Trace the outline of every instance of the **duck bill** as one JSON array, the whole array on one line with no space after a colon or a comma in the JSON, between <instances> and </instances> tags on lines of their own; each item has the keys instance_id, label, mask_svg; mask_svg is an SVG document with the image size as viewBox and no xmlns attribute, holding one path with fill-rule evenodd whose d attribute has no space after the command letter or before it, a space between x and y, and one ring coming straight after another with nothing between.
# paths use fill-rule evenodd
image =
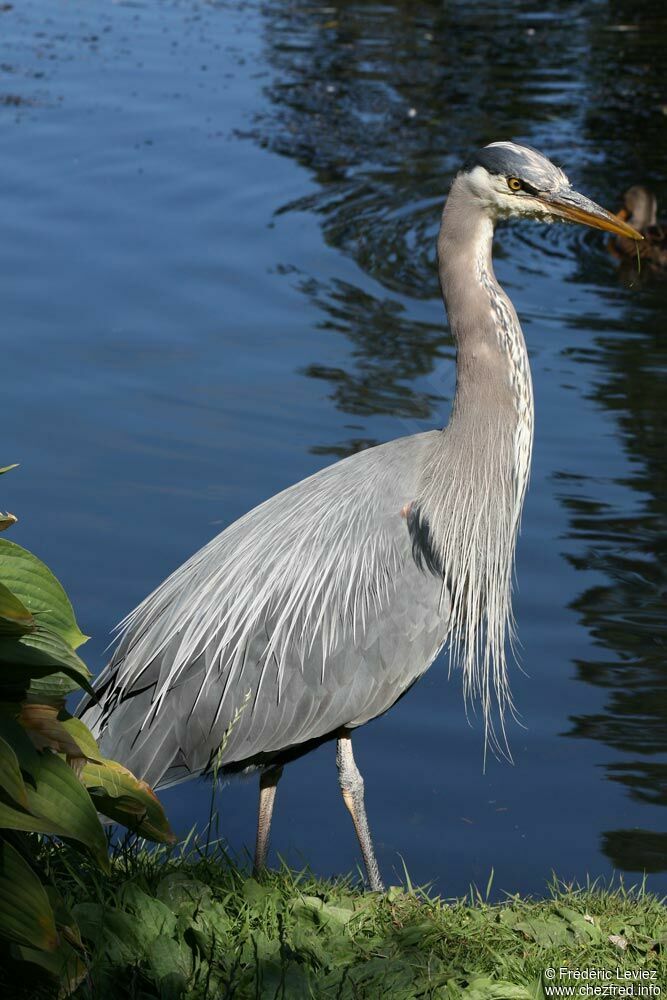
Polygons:
<instances>
[{"instance_id":1,"label":"duck bill","mask_svg":"<svg viewBox=\"0 0 667 1000\"><path fill-rule=\"evenodd\" d=\"M548 210L551 215L639 241L645 237L620 217L609 212L589 199L575 191L568 190L549 195L542 195L538 198Z\"/></svg>"}]
</instances>

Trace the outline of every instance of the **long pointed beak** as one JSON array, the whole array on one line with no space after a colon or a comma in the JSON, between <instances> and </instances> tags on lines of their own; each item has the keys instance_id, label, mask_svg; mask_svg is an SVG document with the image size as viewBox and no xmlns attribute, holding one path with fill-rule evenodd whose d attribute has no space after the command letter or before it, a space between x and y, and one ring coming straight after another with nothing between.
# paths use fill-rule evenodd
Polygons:
<instances>
[{"instance_id":1,"label":"long pointed beak","mask_svg":"<svg viewBox=\"0 0 667 1000\"><path fill-rule=\"evenodd\" d=\"M537 197L552 215L639 241L645 239L639 232L618 216L614 215L584 196L575 191L567 189L551 194L541 194Z\"/></svg>"}]
</instances>

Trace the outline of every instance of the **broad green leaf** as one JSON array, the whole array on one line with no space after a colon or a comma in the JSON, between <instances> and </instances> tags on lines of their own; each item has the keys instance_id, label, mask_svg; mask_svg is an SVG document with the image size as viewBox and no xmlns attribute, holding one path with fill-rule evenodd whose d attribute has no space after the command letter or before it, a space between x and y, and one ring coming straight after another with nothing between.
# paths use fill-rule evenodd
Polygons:
<instances>
[{"instance_id":1,"label":"broad green leaf","mask_svg":"<svg viewBox=\"0 0 667 1000\"><path fill-rule=\"evenodd\" d=\"M215 899L211 901L207 900L205 905L197 909L193 924L199 946L203 954L210 956L215 949L221 947L226 948L230 945L234 934L234 923L227 908L223 902Z\"/></svg>"},{"instance_id":2,"label":"broad green leaf","mask_svg":"<svg viewBox=\"0 0 667 1000\"><path fill-rule=\"evenodd\" d=\"M0 785L9 796L13 800L24 808L28 808L27 792L20 768L19 761L14 750L7 741L0 736Z\"/></svg>"},{"instance_id":3,"label":"broad green leaf","mask_svg":"<svg viewBox=\"0 0 667 1000\"><path fill-rule=\"evenodd\" d=\"M136 933L145 948L160 935L171 935L175 932L177 922L176 917L172 910L161 901L147 894L133 882L128 882L119 891L116 898L119 907L134 914L136 921Z\"/></svg>"},{"instance_id":4,"label":"broad green leaf","mask_svg":"<svg viewBox=\"0 0 667 1000\"><path fill-rule=\"evenodd\" d=\"M103 814L135 831L147 839L165 843L173 843L176 839L170 827L160 801L149 786L132 775L130 771L114 761L104 760L100 763L90 761L85 765L81 773L81 780L88 790L96 808Z\"/></svg>"},{"instance_id":5,"label":"broad green leaf","mask_svg":"<svg viewBox=\"0 0 667 1000\"><path fill-rule=\"evenodd\" d=\"M32 701L48 703L61 702L71 693L82 689L89 690L89 686L77 681L66 673L56 671L40 677L33 677L27 690L27 697ZM2 671L0 666L0 677Z\"/></svg>"},{"instance_id":6,"label":"broad green leaf","mask_svg":"<svg viewBox=\"0 0 667 1000\"><path fill-rule=\"evenodd\" d=\"M18 944L53 952L59 943L53 912L45 889L36 874L18 851L5 840L0 839L0 936Z\"/></svg>"},{"instance_id":7,"label":"broad green leaf","mask_svg":"<svg viewBox=\"0 0 667 1000\"><path fill-rule=\"evenodd\" d=\"M0 798L0 829L11 830L57 836L68 836L66 829L53 819L47 819L29 810L20 809Z\"/></svg>"},{"instance_id":8,"label":"broad green leaf","mask_svg":"<svg viewBox=\"0 0 667 1000\"><path fill-rule=\"evenodd\" d=\"M517 912L510 907L505 907L501 912L500 919L503 923L519 932L542 947L557 947L572 943L574 939L573 929L568 919L560 914L557 907L551 912L537 912L520 908Z\"/></svg>"},{"instance_id":9,"label":"broad green leaf","mask_svg":"<svg viewBox=\"0 0 667 1000\"><path fill-rule=\"evenodd\" d=\"M354 914L352 909L327 903L318 897L303 895L293 905L293 913L307 915L318 924L325 925L330 922L341 924L347 924ZM417 930L422 938L425 933L421 924Z\"/></svg>"},{"instance_id":10,"label":"broad green leaf","mask_svg":"<svg viewBox=\"0 0 667 1000\"><path fill-rule=\"evenodd\" d=\"M181 939L175 939L162 933L152 941L147 950L147 961L152 974L160 985L162 997L179 997L184 993L193 970L193 958L192 953L186 943Z\"/></svg>"},{"instance_id":11,"label":"broad green leaf","mask_svg":"<svg viewBox=\"0 0 667 1000\"><path fill-rule=\"evenodd\" d=\"M83 939L91 943L93 955L104 955L112 965L123 966L139 961L143 956L144 949L137 933L137 921L135 917L120 910L95 903L84 902L73 906L73 913L81 932Z\"/></svg>"},{"instance_id":12,"label":"broad green leaf","mask_svg":"<svg viewBox=\"0 0 667 1000\"><path fill-rule=\"evenodd\" d=\"M68 671L75 676L79 674L86 680L92 675L83 662L58 633L46 626L40 624L30 633L16 637L0 636L0 661L21 666L51 667Z\"/></svg>"},{"instance_id":13,"label":"broad green leaf","mask_svg":"<svg viewBox=\"0 0 667 1000\"><path fill-rule=\"evenodd\" d=\"M40 624L32 632L16 637L0 636L0 687L12 692L14 697L18 697L17 692L29 690L32 698L45 697L62 697L73 689L71 681L75 681L76 685L90 691L89 679L92 675L83 662L57 633ZM67 675L61 682L56 678L50 685L40 679L60 673ZM34 678L36 682L33 687L30 681Z\"/></svg>"},{"instance_id":14,"label":"broad green leaf","mask_svg":"<svg viewBox=\"0 0 667 1000\"><path fill-rule=\"evenodd\" d=\"M35 619L22 602L4 584L0 583L0 635L22 635L32 630L35 625Z\"/></svg>"},{"instance_id":15,"label":"broad green leaf","mask_svg":"<svg viewBox=\"0 0 667 1000\"><path fill-rule=\"evenodd\" d=\"M87 846L105 870L109 867L106 837L95 808L85 788L68 765L56 754L44 752L35 790L26 785L31 810L46 818L52 817L58 821L66 837L71 838Z\"/></svg>"},{"instance_id":16,"label":"broad green leaf","mask_svg":"<svg viewBox=\"0 0 667 1000\"><path fill-rule=\"evenodd\" d=\"M45 885L45 889L53 912L57 928L61 936L65 938L76 947L82 949L82 942L80 932L73 915L66 905L62 897L54 885Z\"/></svg>"},{"instance_id":17,"label":"broad green leaf","mask_svg":"<svg viewBox=\"0 0 667 1000\"><path fill-rule=\"evenodd\" d=\"M40 764L36 779L36 787L26 784L29 812L12 807L4 801L0 801L0 828L46 833L71 839L89 848L103 869L109 870L106 838L95 808L86 790L66 762L55 754L45 751L39 755Z\"/></svg>"},{"instance_id":18,"label":"broad green leaf","mask_svg":"<svg viewBox=\"0 0 667 1000\"><path fill-rule=\"evenodd\" d=\"M40 757L28 735L18 721L17 716L21 707L15 703L0 702L0 735L12 748L17 757L21 770L32 776L36 775L40 766Z\"/></svg>"},{"instance_id":19,"label":"broad green leaf","mask_svg":"<svg viewBox=\"0 0 667 1000\"><path fill-rule=\"evenodd\" d=\"M503 980L493 980L486 976L479 976L472 980L461 995L466 1000L534 1000L534 994L529 991L528 987L516 984Z\"/></svg>"},{"instance_id":20,"label":"broad green leaf","mask_svg":"<svg viewBox=\"0 0 667 1000\"><path fill-rule=\"evenodd\" d=\"M62 586L44 563L31 553L22 547L4 539L0 539L0 579L25 605L32 614L39 615L40 622L54 631L74 650L88 638L79 630L71 604Z\"/></svg>"},{"instance_id":21,"label":"broad green leaf","mask_svg":"<svg viewBox=\"0 0 667 1000\"><path fill-rule=\"evenodd\" d=\"M583 942L596 941L602 940L604 936L599 927L584 918L584 915L573 909L560 904L554 907L555 912L561 917L568 922L575 937Z\"/></svg>"},{"instance_id":22,"label":"broad green leaf","mask_svg":"<svg viewBox=\"0 0 667 1000\"><path fill-rule=\"evenodd\" d=\"M75 949L62 940L54 952L48 952L22 946L14 947L12 956L24 962L33 963L47 971L59 985L58 997L66 997L73 993L87 975L88 970L80 955Z\"/></svg>"},{"instance_id":23,"label":"broad green leaf","mask_svg":"<svg viewBox=\"0 0 667 1000\"><path fill-rule=\"evenodd\" d=\"M254 907L259 907L264 905L271 897L273 891L271 887L261 884L253 877L249 877L244 881L242 889L243 898Z\"/></svg>"},{"instance_id":24,"label":"broad green leaf","mask_svg":"<svg viewBox=\"0 0 667 1000\"><path fill-rule=\"evenodd\" d=\"M211 888L203 882L193 878L183 872L173 872L161 879L156 889L155 895L175 913L183 909L191 912L208 907L212 900Z\"/></svg>"},{"instance_id":25,"label":"broad green leaf","mask_svg":"<svg viewBox=\"0 0 667 1000\"><path fill-rule=\"evenodd\" d=\"M572 944L574 940L574 932L568 922L552 914L537 914L533 916L529 912L523 919L514 924L514 930L521 932L528 938L534 941L540 946L546 948L561 948Z\"/></svg>"},{"instance_id":26,"label":"broad green leaf","mask_svg":"<svg viewBox=\"0 0 667 1000\"><path fill-rule=\"evenodd\" d=\"M83 721L77 718L71 716L67 713L61 713L61 725L76 743L81 751L81 755L92 761L99 763L104 763L104 759L100 751L96 741L89 729Z\"/></svg>"},{"instance_id":27,"label":"broad green leaf","mask_svg":"<svg viewBox=\"0 0 667 1000\"><path fill-rule=\"evenodd\" d=\"M52 666L29 666L3 663L0 658L0 698L6 701L11 701L15 704L23 702L29 697L33 700L44 703L62 702L70 692L80 690L83 685L76 682Z\"/></svg>"},{"instance_id":28,"label":"broad green leaf","mask_svg":"<svg viewBox=\"0 0 667 1000\"><path fill-rule=\"evenodd\" d=\"M0 468L0 475L4 474L18 467L18 463L14 463L7 466L3 467Z\"/></svg>"}]
</instances>

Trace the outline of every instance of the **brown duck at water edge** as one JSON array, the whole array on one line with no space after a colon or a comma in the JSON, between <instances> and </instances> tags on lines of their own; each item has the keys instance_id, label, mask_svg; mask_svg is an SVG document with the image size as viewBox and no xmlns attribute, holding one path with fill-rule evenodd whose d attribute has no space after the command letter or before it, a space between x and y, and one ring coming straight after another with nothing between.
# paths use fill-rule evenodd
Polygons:
<instances>
[{"instance_id":1,"label":"brown duck at water edge","mask_svg":"<svg viewBox=\"0 0 667 1000\"><path fill-rule=\"evenodd\" d=\"M624 206L617 214L618 218L627 222L645 237L641 243L623 236L617 236L612 247L615 256L637 260L637 256L648 265L652 272L667 272L667 225L657 224L657 199L654 193L643 185L634 185L627 190L623 197Z\"/></svg>"}]
</instances>

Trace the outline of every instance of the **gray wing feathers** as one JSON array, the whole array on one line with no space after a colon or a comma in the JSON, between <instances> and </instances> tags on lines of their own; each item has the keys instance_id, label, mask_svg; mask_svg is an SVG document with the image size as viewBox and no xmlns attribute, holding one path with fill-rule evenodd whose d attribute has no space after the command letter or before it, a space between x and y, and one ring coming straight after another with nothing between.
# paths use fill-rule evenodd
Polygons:
<instances>
[{"instance_id":1,"label":"gray wing feathers","mask_svg":"<svg viewBox=\"0 0 667 1000\"><path fill-rule=\"evenodd\" d=\"M428 432L362 452L324 470L267 501L222 532L167 579L126 619L118 649L97 683L102 701L85 705L81 712L100 740L105 754L120 760L153 785L164 785L205 769L226 735L221 764L235 763L321 737L343 725L358 725L386 710L428 666L446 638L447 606L442 605L442 581L416 566L402 507L417 495L420 475L438 432Z\"/></svg>"}]
</instances>

